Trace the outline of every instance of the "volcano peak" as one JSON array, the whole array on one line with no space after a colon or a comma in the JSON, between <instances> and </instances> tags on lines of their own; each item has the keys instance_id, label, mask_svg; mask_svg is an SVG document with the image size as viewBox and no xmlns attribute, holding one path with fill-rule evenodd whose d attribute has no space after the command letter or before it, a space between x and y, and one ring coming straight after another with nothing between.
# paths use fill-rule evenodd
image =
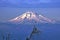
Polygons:
<instances>
[{"instance_id":1,"label":"volcano peak","mask_svg":"<svg viewBox=\"0 0 60 40\"><path fill-rule=\"evenodd\" d=\"M45 17L46 16L36 14L35 12L29 11L24 13L22 15L18 16L17 17L10 20L12 22L23 22L28 20L28 22L32 20L37 22L46 23L50 23L55 22L50 19Z\"/></svg>"}]
</instances>

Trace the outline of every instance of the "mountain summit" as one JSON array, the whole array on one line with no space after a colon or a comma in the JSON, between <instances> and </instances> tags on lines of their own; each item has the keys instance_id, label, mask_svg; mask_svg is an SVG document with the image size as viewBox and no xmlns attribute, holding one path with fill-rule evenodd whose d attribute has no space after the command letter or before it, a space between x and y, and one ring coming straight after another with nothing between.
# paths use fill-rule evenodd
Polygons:
<instances>
[{"instance_id":1,"label":"mountain summit","mask_svg":"<svg viewBox=\"0 0 60 40\"><path fill-rule=\"evenodd\" d=\"M42 23L54 23L55 21L45 17L46 16L39 15L36 13L28 11L29 12L26 12L21 15L14 18L8 21L18 23L26 22L25 23L30 22L33 23L31 22L35 22L39 23L37 22Z\"/></svg>"}]
</instances>

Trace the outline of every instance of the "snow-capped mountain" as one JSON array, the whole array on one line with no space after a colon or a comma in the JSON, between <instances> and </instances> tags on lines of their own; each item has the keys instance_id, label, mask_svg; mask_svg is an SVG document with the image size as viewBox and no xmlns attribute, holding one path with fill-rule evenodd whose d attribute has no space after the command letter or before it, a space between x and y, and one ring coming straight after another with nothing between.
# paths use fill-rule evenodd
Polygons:
<instances>
[{"instance_id":1,"label":"snow-capped mountain","mask_svg":"<svg viewBox=\"0 0 60 40\"><path fill-rule=\"evenodd\" d=\"M25 23L30 22L33 23L31 22L35 22L39 23L37 22L42 23L54 23L55 21L56 20L52 20L44 16L40 15L36 14L38 13L27 11L29 12L26 12L21 15L14 18L8 21L18 23L26 22Z\"/></svg>"}]
</instances>

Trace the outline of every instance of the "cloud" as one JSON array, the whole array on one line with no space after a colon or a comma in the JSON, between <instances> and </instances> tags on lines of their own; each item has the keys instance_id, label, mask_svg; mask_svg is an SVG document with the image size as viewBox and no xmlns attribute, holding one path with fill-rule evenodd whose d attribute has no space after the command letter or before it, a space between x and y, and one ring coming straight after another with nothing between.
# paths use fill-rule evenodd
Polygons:
<instances>
[{"instance_id":1,"label":"cloud","mask_svg":"<svg viewBox=\"0 0 60 40\"><path fill-rule=\"evenodd\" d=\"M18 0L8 0L9 3L15 4L19 4L20 1Z\"/></svg>"},{"instance_id":2,"label":"cloud","mask_svg":"<svg viewBox=\"0 0 60 40\"><path fill-rule=\"evenodd\" d=\"M47 3L51 2L51 0L40 0L41 3Z\"/></svg>"},{"instance_id":3,"label":"cloud","mask_svg":"<svg viewBox=\"0 0 60 40\"><path fill-rule=\"evenodd\" d=\"M18 4L22 1L20 0L0 0L0 3L9 3L14 4Z\"/></svg>"},{"instance_id":4,"label":"cloud","mask_svg":"<svg viewBox=\"0 0 60 40\"><path fill-rule=\"evenodd\" d=\"M48 3L52 1L50 0L0 0L2 2L14 4L26 3L29 4L37 4L44 3Z\"/></svg>"},{"instance_id":5,"label":"cloud","mask_svg":"<svg viewBox=\"0 0 60 40\"><path fill-rule=\"evenodd\" d=\"M49 0L25 0L22 2L30 4L35 4L44 3L48 3L52 1Z\"/></svg>"}]
</instances>

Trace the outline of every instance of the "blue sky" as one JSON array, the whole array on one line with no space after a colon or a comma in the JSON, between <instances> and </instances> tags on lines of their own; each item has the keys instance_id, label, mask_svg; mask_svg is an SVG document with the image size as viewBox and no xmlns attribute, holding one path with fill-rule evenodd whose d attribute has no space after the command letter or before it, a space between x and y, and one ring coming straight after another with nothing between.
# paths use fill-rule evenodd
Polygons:
<instances>
[{"instance_id":1,"label":"blue sky","mask_svg":"<svg viewBox=\"0 0 60 40\"><path fill-rule=\"evenodd\" d=\"M25 11L29 11L27 10L38 12L36 13L41 14L49 18L59 20L60 22L60 0L0 0L0 21L5 21L15 17L25 12Z\"/></svg>"},{"instance_id":2,"label":"blue sky","mask_svg":"<svg viewBox=\"0 0 60 40\"><path fill-rule=\"evenodd\" d=\"M59 7L60 7L60 0L0 0L0 7L41 7L45 8L46 7L51 7L49 8L54 7L52 8L56 7L54 8Z\"/></svg>"}]
</instances>

